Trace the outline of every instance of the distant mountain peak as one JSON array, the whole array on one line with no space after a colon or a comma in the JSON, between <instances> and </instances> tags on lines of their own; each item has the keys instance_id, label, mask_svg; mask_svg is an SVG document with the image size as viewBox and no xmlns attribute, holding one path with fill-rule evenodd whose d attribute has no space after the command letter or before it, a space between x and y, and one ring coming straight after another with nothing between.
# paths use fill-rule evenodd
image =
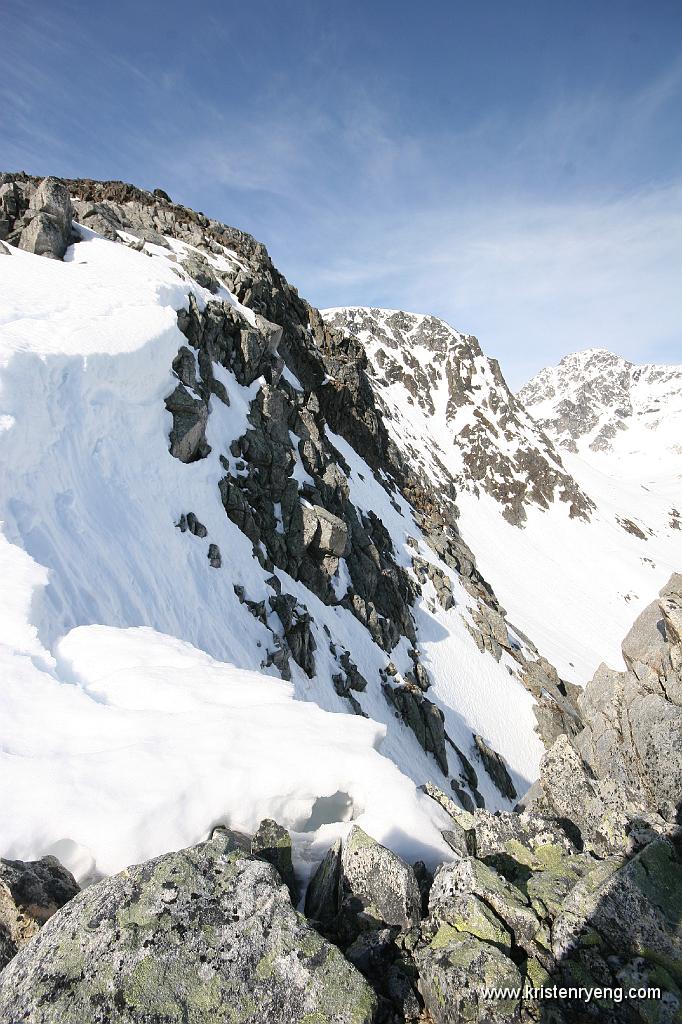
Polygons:
<instances>
[{"instance_id":1,"label":"distant mountain peak","mask_svg":"<svg viewBox=\"0 0 682 1024\"><path fill-rule=\"evenodd\" d=\"M544 368L517 393L519 399L542 428L560 447L588 458L600 453L639 454L658 463L670 455L679 457L679 448L669 428L674 420L679 428L682 412L682 366L655 364L634 364L623 357L602 348L592 348L564 356L557 366Z\"/></svg>"}]
</instances>

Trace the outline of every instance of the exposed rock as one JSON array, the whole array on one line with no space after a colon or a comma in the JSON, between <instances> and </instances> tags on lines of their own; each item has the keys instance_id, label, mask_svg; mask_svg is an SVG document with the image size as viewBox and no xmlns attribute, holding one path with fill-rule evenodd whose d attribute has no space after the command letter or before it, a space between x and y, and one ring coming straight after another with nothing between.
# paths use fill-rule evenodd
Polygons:
<instances>
[{"instance_id":1,"label":"exposed rock","mask_svg":"<svg viewBox=\"0 0 682 1024\"><path fill-rule=\"evenodd\" d=\"M680 666L682 662L682 643L680 639L680 608L682 604L682 577L674 575L656 600L639 617L622 645L628 672L619 673L601 666L579 700L584 727L571 741L564 735L559 737L543 759L539 781L523 800L525 808L547 816L573 821L586 847L600 856L638 847L642 829L660 831L676 821L682 786L682 709L680 705Z\"/></svg>"},{"instance_id":2,"label":"exposed rock","mask_svg":"<svg viewBox=\"0 0 682 1024\"><path fill-rule=\"evenodd\" d=\"M209 546L207 554L208 560L211 567L218 569L222 567L222 559L219 546L212 542Z\"/></svg>"},{"instance_id":3,"label":"exposed rock","mask_svg":"<svg viewBox=\"0 0 682 1024\"><path fill-rule=\"evenodd\" d=\"M315 663L314 652L316 648L316 643L311 629L312 619L306 609L299 605L294 597L288 594L281 594L269 599L270 608L275 611L281 621L287 646L296 663L303 669L311 679L315 673Z\"/></svg>"},{"instance_id":4,"label":"exposed rock","mask_svg":"<svg viewBox=\"0 0 682 1024\"><path fill-rule=\"evenodd\" d=\"M0 1018L30 1024L127 1022L226 1022L288 1024L292 1021L328 1021L332 1024L370 1024L377 1002L370 988L339 951L311 929L292 908L287 891L272 865L246 854L230 834L220 830L209 843L158 858L89 887L57 913L34 941L17 955L0 977Z\"/></svg>"},{"instance_id":5,"label":"exposed rock","mask_svg":"<svg viewBox=\"0 0 682 1024\"><path fill-rule=\"evenodd\" d=\"M298 898L298 887L292 864L292 846L291 837L287 830L271 819L264 819L259 826L251 841L251 852L256 856L269 862L277 871L289 890L292 902L295 906Z\"/></svg>"},{"instance_id":6,"label":"exposed rock","mask_svg":"<svg viewBox=\"0 0 682 1024\"><path fill-rule=\"evenodd\" d=\"M172 364L173 371L183 384L188 388L195 390L197 389L197 367L196 358L193 352L186 346L181 346Z\"/></svg>"},{"instance_id":7,"label":"exposed rock","mask_svg":"<svg viewBox=\"0 0 682 1024\"><path fill-rule=\"evenodd\" d=\"M205 432L208 419L208 410L205 403L200 398L194 398L183 384L179 384L176 388L165 400L166 407L173 417L173 423L169 438L171 455L185 463L190 463L206 457L211 448L206 441Z\"/></svg>"},{"instance_id":8,"label":"exposed rock","mask_svg":"<svg viewBox=\"0 0 682 1024\"><path fill-rule=\"evenodd\" d=\"M405 931L419 924L420 918L421 896L413 868L389 850L378 843L357 826L353 826L344 844L336 844L328 853L311 881L306 898L306 914L319 922L326 931L336 936L343 946L353 941L361 931L390 927Z\"/></svg>"},{"instance_id":9,"label":"exposed rock","mask_svg":"<svg viewBox=\"0 0 682 1024\"><path fill-rule=\"evenodd\" d=\"M484 601L479 601L477 607L472 611L473 627L467 625L480 650L489 652L498 662L501 658L503 650L509 650L511 645L506 624L503 617L496 609L492 608Z\"/></svg>"},{"instance_id":10,"label":"exposed rock","mask_svg":"<svg viewBox=\"0 0 682 1024\"><path fill-rule=\"evenodd\" d=\"M61 261L71 240L72 221L73 213L69 192L65 185L57 179L48 177L43 180L33 194L23 219L24 223L18 241L18 247L29 252Z\"/></svg>"},{"instance_id":11,"label":"exposed rock","mask_svg":"<svg viewBox=\"0 0 682 1024\"><path fill-rule=\"evenodd\" d=\"M0 969L13 957L17 950L30 940L53 914L69 900L79 892L79 886L69 871L53 856L48 856L33 862L0 859Z\"/></svg>"},{"instance_id":12,"label":"exposed rock","mask_svg":"<svg viewBox=\"0 0 682 1024\"><path fill-rule=\"evenodd\" d=\"M461 811L458 819L463 826L467 826L473 853L479 858L494 866L500 873L506 874L508 865L512 861L519 865L539 870L560 859L578 852L575 844L567 834L557 826L556 822L525 813L511 812L492 812L477 808L465 821Z\"/></svg>"},{"instance_id":13,"label":"exposed rock","mask_svg":"<svg viewBox=\"0 0 682 1024\"><path fill-rule=\"evenodd\" d=\"M414 733L423 749L434 756L444 774L448 775L448 765L445 745L444 716L438 707L425 697L418 687L408 684L393 686L384 681L382 689L386 698L396 709L403 721Z\"/></svg>"},{"instance_id":14,"label":"exposed rock","mask_svg":"<svg viewBox=\"0 0 682 1024\"><path fill-rule=\"evenodd\" d=\"M510 997L491 1000L483 996L483 986L519 991L522 984L522 977L515 963L496 946L467 934L463 935L446 927L435 935L430 946L419 951L416 956L419 973L419 989L430 1017L437 1024L452 1024L456 1021L472 1021L490 1024L518 1019L519 998Z\"/></svg>"},{"instance_id":15,"label":"exposed rock","mask_svg":"<svg viewBox=\"0 0 682 1024\"><path fill-rule=\"evenodd\" d=\"M536 951L534 940L540 928L540 922L523 891L483 862L471 857L463 856L449 864L442 865L436 873L429 899L429 921L448 924L456 930L472 934L479 938L511 949L513 934L515 943L531 953Z\"/></svg>"},{"instance_id":16,"label":"exposed rock","mask_svg":"<svg viewBox=\"0 0 682 1024\"><path fill-rule=\"evenodd\" d=\"M339 912L341 893L341 861L342 845L341 840L337 839L327 852L311 879L306 892L305 905L306 916L328 933L334 929Z\"/></svg>"},{"instance_id":17,"label":"exposed rock","mask_svg":"<svg viewBox=\"0 0 682 1024\"><path fill-rule=\"evenodd\" d=\"M516 799L517 793L502 757L486 743L481 736L474 734L474 741L486 771L501 794L509 799Z\"/></svg>"},{"instance_id":18,"label":"exposed rock","mask_svg":"<svg viewBox=\"0 0 682 1024\"><path fill-rule=\"evenodd\" d=\"M348 537L348 528L345 522L319 506L312 506L302 508L303 524L303 545L307 548L314 544L321 552L339 557L343 555Z\"/></svg>"},{"instance_id":19,"label":"exposed rock","mask_svg":"<svg viewBox=\"0 0 682 1024\"><path fill-rule=\"evenodd\" d=\"M200 258L198 253L182 261L182 267L200 286L206 288L214 294L218 292L219 288L219 283L214 273L205 258Z\"/></svg>"},{"instance_id":20,"label":"exposed rock","mask_svg":"<svg viewBox=\"0 0 682 1024\"><path fill-rule=\"evenodd\" d=\"M3 243L5 242L0 241L0 255L11 255L11 250Z\"/></svg>"},{"instance_id":21,"label":"exposed rock","mask_svg":"<svg viewBox=\"0 0 682 1024\"><path fill-rule=\"evenodd\" d=\"M193 535L204 539L207 535L207 529L197 518L193 512L181 515L180 519L176 525L183 533L188 531Z\"/></svg>"}]
</instances>

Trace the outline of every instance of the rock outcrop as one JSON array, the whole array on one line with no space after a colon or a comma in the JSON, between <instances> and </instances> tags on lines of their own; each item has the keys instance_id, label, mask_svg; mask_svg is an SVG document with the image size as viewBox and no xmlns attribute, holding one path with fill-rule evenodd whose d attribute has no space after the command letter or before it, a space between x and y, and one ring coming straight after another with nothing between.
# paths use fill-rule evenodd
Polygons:
<instances>
[{"instance_id":1,"label":"rock outcrop","mask_svg":"<svg viewBox=\"0 0 682 1024\"><path fill-rule=\"evenodd\" d=\"M35 189L27 187L24 181L0 181L0 237L26 251L57 260L63 259L66 249L75 239L72 232L73 209L68 188L60 179L49 177L42 180Z\"/></svg>"}]
</instances>

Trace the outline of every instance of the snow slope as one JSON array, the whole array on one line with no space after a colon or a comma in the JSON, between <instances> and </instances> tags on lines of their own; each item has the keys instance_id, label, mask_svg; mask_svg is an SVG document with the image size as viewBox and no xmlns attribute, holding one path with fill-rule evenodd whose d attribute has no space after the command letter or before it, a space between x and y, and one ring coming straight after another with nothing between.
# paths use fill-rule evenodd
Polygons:
<instances>
[{"instance_id":1,"label":"snow slope","mask_svg":"<svg viewBox=\"0 0 682 1024\"><path fill-rule=\"evenodd\" d=\"M368 353L373 385L386 410L386 421L396 444L444 489L454 477L461 533L474 552L479 569L493 587L511 622L528 635L565 680L584 684L602 661L621 667L620 643L634 617L653 599L672 572L682 568L682 533L674 525L682 488L682 457L673 442L677 421L667 410L682 408L679 375L659 373L656 388L673 396L663 414L650 411L639 417L638 435L652 439L639 464L649 465L648 475L640 482L633 463L626 469L622 458L592 453L590 464L553 443L551 412L538 424L509 391L496 362L485 357L475 339L462 334L435 317L389 310L350 308L324 310L323 316L331 323L356 335ZM652 407L655 396L641 397L646 382L655 379L653 368L645 368L631 386L640 406ZM650 458L660 434L666 456L661 469ZM547 370L537 379L545 383Z\"/></svg>"},{"instance_id":2,"label":"snow slope","mask_svg":"<svg viewBox=\"0 0 682 1024\"><path fill-rule=\"evenodd\" d=\"M81 228L82 239L60 263L13 249L0 261L0 616L0 801L5 812L0 855L31 858L53 851L83 879L200 839L219 821L248 830L268 815L295 831L298 862L309 867L353 815L368 831L407 857L435 862L448 855L438 830L443 813L414 786L430 779L447 784L439 768L387 705L378 680L388 658L346 608L325 605L301 583L279 573L282 584L313 615L317 670L311 680L294 664L291 687L262 665L273 632L241 604L233 588L244 585L255 602L273 593L245 535L225 516L217 484L223 473L219 457L244 430L249 406L263 381L244 388L218 363L213 370L229 394L230 406L211 399L208 457L186 466L168 453L171 417L163 401L177 383L170 365L184 339L175 314L193 292L200 307L214 298L182 272L172 258L183 245L169 238L169 249L147 245L142 253ZM476 762L472 731L482 734L506 759L519 793L536 777L542 747L533 729L533 699L517 679L517 664L505 653L499 662L479 650L467 627L473 602L455 572L441 567L451 578L456 605L445 612L426 596L418 605L418 644L451 738ZM350 467L348 483L358 509L375 511L394 537L401 561L408 567L414 550L434 561L406 502L392 502L367 465L341 437L330 437ZM328 635L345 646L372 684L357 699L369 720L352 717L331 683L338 665L330 653ZM189 509L200 509L207 537L181 533L175 524ZM508 806L478 763L480 790L489 807ZM406 639L391 654L399 674L411 667ZM208 543L217 543L224 557L221 570L208 564ZM216 297L236 302L223 287ZM227 251L213 265L232 259Z\"/></svg>"}]
</instances>

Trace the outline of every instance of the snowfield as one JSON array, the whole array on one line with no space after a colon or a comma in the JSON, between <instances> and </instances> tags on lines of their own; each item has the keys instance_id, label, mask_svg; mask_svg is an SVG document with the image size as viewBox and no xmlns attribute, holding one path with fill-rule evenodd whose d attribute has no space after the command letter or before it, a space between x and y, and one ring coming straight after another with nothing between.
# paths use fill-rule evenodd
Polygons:
<instances>
[{"instance_id":1,"label":"snowfield","mask_svg":"<svg viewBox=\"0 0 682 1024\"><path fill-rule=\"evenodd\" d=\"M252 834L265 816L275 818L296 833L297 865L304 876L352 820L412 858L435 863L450 855L435 824L445 816L379 751L385 729L366 719L326 712L310 702L295 701L291 684L216 661L186 643L145 628L86 626L71 631L55 646L56 672L39 668L31 658L2 650L2 744L0 787L4 820L2 835L3 857L37 858L52 852L83 882L120 870L129 864L204 840L212 825L225 824Z\"/></svg>"},{"instance_id":2,"label":"snowfield","mask_svg":"<svg viewBox=\"0 0 682 1024\"><path fill-rule=\"evenodd\" d=\"M317 673L312 681L294 663L292 685L261 667L273 634L237 600L235 584L258 602L271 595L248 540L226 516L219 496L220 456L245 429L249 406L261 382L242 388L227 370L214 368L230 397L229 408L213 399L207 432L212 454L197 463L183 465L167 452L171 417L163 402L176 384L170 366L183 339L175 315L193 291L201 307L213 297L183 274L164 248L141 253L80 228L83 239L61 263L18 251L0 260L0 801L4 813L0 855L30 860L53 851L82 881L205 838L217 822L251 832L263 817L271 816L293 831L298 868L304 876L351 820L408 859L436 863L450 856L438 829L448 825L441 809L415 788L427 780L446 785L438 766L395 717L377 685L357 696L368 719L353 717L330 681L336 668L324 626L349 650L362 673L376 675L387 659L349 610L324 605L300 583L280 573L284 590L306 604L315 622ZM515 663L505 654L500 663L480 652L464 624L471 600L452 573L455 607L446 612L421 602L417 614L420 648L451 738L472 756L472 730L480 733L506 759L519 794L536 778L542 747L533 727L532 698L513 674ZM397 511L367 466L341 438L331 438L351 467L349 482L356 507L374 510L390 531L407 566L410 537L424 558L432 558L405 503ZM175 528L181 514L199 509L208 537L196 537ZM489 808L510 806L481 769L479 786ZM411 666L405 639L391 655L401 673ZM208 543L218 544L224 563L219 571L208 565Z\"/></svg>"}]
</instances>

